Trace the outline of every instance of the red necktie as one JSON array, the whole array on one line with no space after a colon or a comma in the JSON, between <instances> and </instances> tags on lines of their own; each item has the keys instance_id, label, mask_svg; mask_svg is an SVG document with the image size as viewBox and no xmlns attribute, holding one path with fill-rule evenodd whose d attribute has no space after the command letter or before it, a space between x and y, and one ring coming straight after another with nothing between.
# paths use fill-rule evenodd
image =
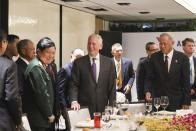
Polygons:
<instances>
[{"instance_id":1,"label":"red necktie","mask_svg":"<svg viewBox=\"0 0 196 131\"><path fill-rule=\"evenodd\" d=\"M165 59L165 66L167 73L168 71L168 56L166 54Z\"/></svg>"},{"instance_id":2,"label":"red necktie","mask_svg":"<svg viewBox=\"0 0 196 131\"><path fill-rule=\"evenodd\" d=\"M53 70L51 65L48 66L50 66L50 70L49 71L51 74L53 80L55 80L55 78Z\"/></svg>"}]
</instances>

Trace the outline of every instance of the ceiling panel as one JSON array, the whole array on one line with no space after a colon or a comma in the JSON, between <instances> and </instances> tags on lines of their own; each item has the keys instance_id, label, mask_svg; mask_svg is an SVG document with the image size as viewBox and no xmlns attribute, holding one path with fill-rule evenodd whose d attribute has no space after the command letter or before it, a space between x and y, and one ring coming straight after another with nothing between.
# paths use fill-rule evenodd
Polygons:
<instances>
[{"instance_id":1,"label":"ceiling panel","mask_svg":"<svg viewBox=\"0 0 196 131\"><path fill-rule=\"evenodd\" d=\"M79 0L82 2L64 2L60 0L46 0L44 1L48 1L66 6L72 8L82 11L97 15L97 16L110 21L139 21L144 20L142 21L149 20L154 20L157 18L164 18L167 20L189 19L196 19L196 15L190 12L182 6L177 3L173 0ZM98 8L103 8L107 10L108 11L93 11L89 9L85 8L86 7L95 8L100 9ZM121 6L116 3L131 3L130 5L126 6ZM146 11L151 13L148 14L140 14L141 11Z\"/></svg>"}]
</instances>

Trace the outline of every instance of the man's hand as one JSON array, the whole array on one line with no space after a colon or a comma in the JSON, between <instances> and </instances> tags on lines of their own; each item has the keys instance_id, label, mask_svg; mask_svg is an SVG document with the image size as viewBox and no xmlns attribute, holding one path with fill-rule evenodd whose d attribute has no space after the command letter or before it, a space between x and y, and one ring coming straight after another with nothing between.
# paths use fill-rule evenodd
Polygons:
<instances>
[{"instance_id":1,"label":"man's hand","mask_svg":"<svg viewBox=\"0 0 196 131\"><path fill-rule=\"evenodd\" d=\"M195 93L194 89L191 89L191 95L195 94Z\"/></svg>"},{"instance_id":2,"label":"man's hand","mask_svg":"<svg viewBox=\"0 0 196 131\"><path fill-rule=\"evenodd\" d=\"M131 88L130 85L126 85L124 89L125 93L123 94L128 94L129 93Z\"/></svg>"},{"instance_id":3,"label":"man's hand","mask_svg":"<svg viewBox=\"0 0 196 131\"><path fill-rule=\"evenodd\" d=\"M187 105L182 105L182 109L189 109L189 106Z\"/></svg>"},{"instance_id":4,"label":"man's hand","mask_svg":"<svg viewBox=\"0 0 196 131\"><path fill-rule=\"evenodd\" d=\"M23 126L23 122L22 122L18 125L17 126L17 131L21 131L20 130Z\"/></svg>"},{"instance_id":5,"label":"man's hand","mask_svg":"<svg viewBox=\"0 0 196 131\"><path fill-rule=\"evenodd\" d=\"M151 94L152 93L148 92L146 94L146 100L150 102L151 100L152 102Z\"/></svg>"},{"instance_id":6,"label":"man's hand","mask_svg":"<svg viewBox=\"0 0 196 131\"><path fill-rule=\"evenodd\" d=\"M54 122L55 118L55 116L53 115L49 117L48 116L49 123L50 123Z\"/></svg>"},{"instance_id":7,"label":"man's hand","mask_svg":"<svg viewBox=\"0 0 196 131\"><path fill-rule=\"evenodd\" d=\"M80 105L77 101L73 101L71 104L71 108L78 111L79 109L80 111Z\"/></svg>"}]
</instances>

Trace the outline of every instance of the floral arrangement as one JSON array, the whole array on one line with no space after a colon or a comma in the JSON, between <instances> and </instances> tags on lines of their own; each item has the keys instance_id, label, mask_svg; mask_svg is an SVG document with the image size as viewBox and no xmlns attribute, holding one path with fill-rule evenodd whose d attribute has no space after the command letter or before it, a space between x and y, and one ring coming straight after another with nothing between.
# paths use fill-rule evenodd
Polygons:
<instances>
[{"instance_id":1,"label":"floral arrangement","mask_svg":"<svg viewBox=\"0 0 196 131\"><path fill-rule=\"evenodd\" d=\"M172 121L170 122L169 123L172 128L176 130L191 131L196 131L196 114L189 114L182 116L178 116L174 115Z\"/></svg>"},{"instance_id":2,"label":"floral arrangement","mask_svg":"<svg viewBox=\"0 0 196 131\"><path fill-rule=\"evenodd\" d=\"M136 120L144 122L143 125L144 126L147 128L147 131L196 131L196 114L188 114L183 116L178 116L174 115L173 117L166 116L162 118L154 117L143 117L139 119Z\"/></svg>"}]
</instances>

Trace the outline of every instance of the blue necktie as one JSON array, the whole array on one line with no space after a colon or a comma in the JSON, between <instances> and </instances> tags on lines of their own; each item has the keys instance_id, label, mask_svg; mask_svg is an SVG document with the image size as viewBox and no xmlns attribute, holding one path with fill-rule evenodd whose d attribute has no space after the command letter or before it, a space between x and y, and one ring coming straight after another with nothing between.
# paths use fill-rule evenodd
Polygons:
<instances>
[{"instance_id":1,"label":"blue necktie","mask_svg":"<svg viewBox=\"0 0 196 131\"><path fill-rule=\"evenodd\" d=\"M190 81L191 87L193 85L192 74L192 61L190 61Z\"/></svg>"},{"instance_id":2,"label":"blue necktie","mask_svg":"<svg viewBox=\"0 0 196 131\"><path fill-rule=\"evenodd\" d=\"M92 67L93 74L96 81L96 63L95 62L96 58L92 58L93 62Z\"/></svg>"}]
</instances>

